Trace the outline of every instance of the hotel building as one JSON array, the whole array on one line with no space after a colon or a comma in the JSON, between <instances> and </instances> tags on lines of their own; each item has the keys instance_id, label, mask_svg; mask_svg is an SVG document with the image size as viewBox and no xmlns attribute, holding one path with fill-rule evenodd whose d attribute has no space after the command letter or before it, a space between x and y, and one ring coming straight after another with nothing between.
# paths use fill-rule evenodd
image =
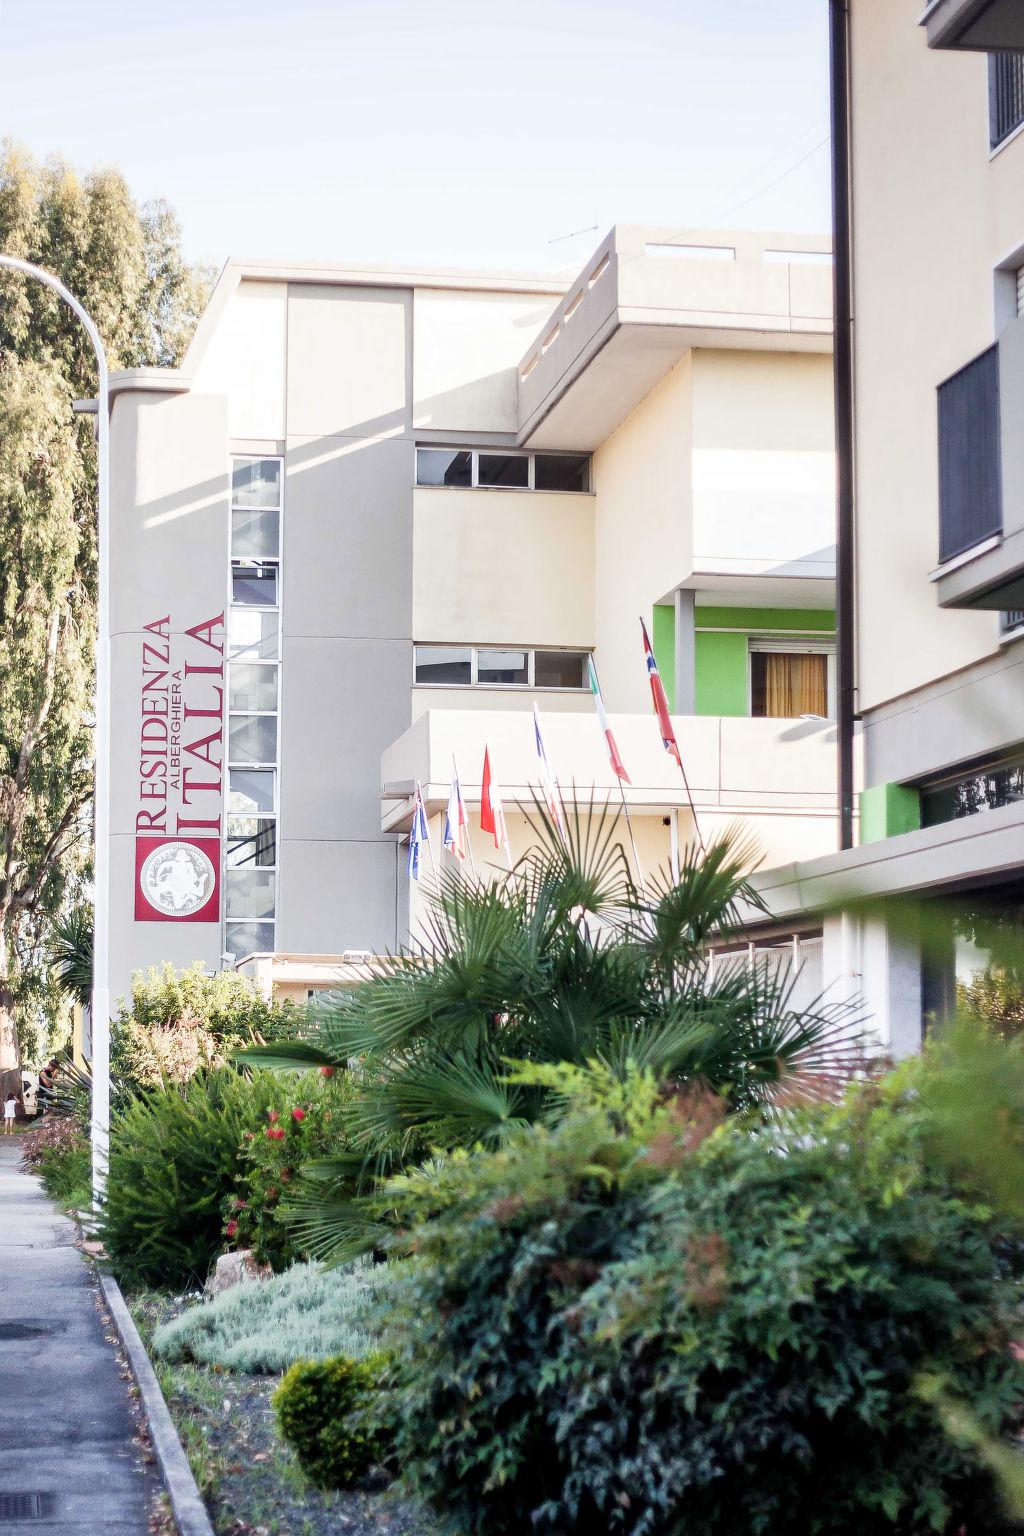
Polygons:
<instances>
[{"instance_id":1,"label":"hotel building","mask_svg":"<svg viewBox=\"0 0 1024 1536\"><path fill-rule=\"evenodd\" d=\"M112 379L111 994L127 992L132 969L166 960L215 968L257 955L337 957L393 949L415 931L419 893L405 873L415 783L421 784L438 862L441 814L457 762L479 868L504 861L476 827L485 741L504 794L513 857L534 841L530 787L539 783L532 710L538 704L551 765L569 802L619 794L587 686L586 661L593 656L630 781L625 787L643 870L666 866L693 833L693 808L652 716L638 618L651 627L704 837L739 819L774 865L836 848L832 272L825 239L616 228L572 279L241 260L228 263L180 370L131 370ZM799 915L763 939L797 948L802 934L813 973L820 920Z\"/></svg>"}]
</instances>

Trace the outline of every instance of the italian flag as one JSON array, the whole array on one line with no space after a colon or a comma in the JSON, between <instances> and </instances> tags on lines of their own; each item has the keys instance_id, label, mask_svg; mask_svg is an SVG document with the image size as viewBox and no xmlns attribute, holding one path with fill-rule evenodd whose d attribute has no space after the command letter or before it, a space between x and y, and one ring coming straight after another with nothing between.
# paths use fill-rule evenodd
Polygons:
<instances>
[{"instance_id":1,"label":"italian flag","mask_svg":"<svg viewBox=\"0 0 1024 1536\"><path fill-rule=\"evenodd\" d=\"M611 765L620 780L631 782L627 771L623 763L612 731L606 713L595 666L592 657L588 657L588 669L589 681L601 729L604 735L608 748Z\"/></svg>"}]
</instances>

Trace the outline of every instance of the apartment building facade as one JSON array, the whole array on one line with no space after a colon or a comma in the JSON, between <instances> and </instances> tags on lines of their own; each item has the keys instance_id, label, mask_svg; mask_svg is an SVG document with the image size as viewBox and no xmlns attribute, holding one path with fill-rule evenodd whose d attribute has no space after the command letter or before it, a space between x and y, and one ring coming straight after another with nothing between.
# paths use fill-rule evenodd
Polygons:
<instances>
[{"instance_id":1,"label":"apartment building facade","mask_svg":"<svg viewBox=\"0 0 1024 1536\"><path fill-rule=\"evenodd\" d=\"M825 925L825 975L837 989L863 995L883 1039L897 1053L917 1048L929 1019L949 1011L957 968L969 964L960 910L1006 911L1019 905L1024 882L1024 324L1024 8L1010 0L933 0L922 19L916 0L849 0L846 39L849 51L854 458L855 688L864 751L859 846L844 855L772 871L760 882L778 919L813 910L834 912ZM925 904L911 923L906 898ZM846 101L845 78L833 83Z\"/></svg>"},{"instance_id":2,"label":"apartment building facade","mask_svg":"<svg viewBox=\"0 0 1024 1536\"><path fill-rule=\"evenodd\" d=\"M664 865L692 834L694 805L706 835L740 816L772 860L823 853L835 844L831 367L831 265L825 240L615 229L573 279L252 262L228 263L180 370L137 370L113 378L112 494L111 989L126 991L132 969L166 960L215 968L257 954L334 956L391 949L405 941L417 917L404 846L419 781L440 859L439 819L456 763L474 822L486 740L505 791L513 855L535 838L528 809L537 774L532 706L539 705L550 757L568 800L618 792L594 716L585 663L593 655L632 781L626 787L643 869ZM638 618L648 622L676 711L689 781L685 790L653 724ZM480 866L497 857L473 831Z\"/></svg>"}]
</instances>

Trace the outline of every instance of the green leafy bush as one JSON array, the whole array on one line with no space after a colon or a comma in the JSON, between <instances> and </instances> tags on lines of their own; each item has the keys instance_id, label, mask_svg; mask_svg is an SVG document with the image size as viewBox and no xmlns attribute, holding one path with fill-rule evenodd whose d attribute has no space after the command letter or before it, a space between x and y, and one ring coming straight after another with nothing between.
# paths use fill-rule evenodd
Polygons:
<instances>
[{"instance_id":1,"label":"green leafy bush","mask_svg":"<svg viewBox=\"0 0 1024 1536\"><path fill-rule=\"evenodd\" d=\"M1021 1296L1021 1247L925 1162L912 1081L867 1091L851 1109L810 1114L788 1129L754 1133L698 1095L660 1105L652 1077L636 1073L617 1102L602 1084L555 1128L523 1131L495 1154L479 1151L392 1181L382 1195L413 1228L405 1244L415 1254L388 1339L398 1355L394 1453L408 1489L442 1514L441 1530L461 1536L573 1536L600 1530L625 1536L848 1536L1003 1531L990 1472L948 1435L924 1385L935 1376L952 1381L982 1434L1005 1435L1019 1428L1024 1369L1013 1348ZM562 1073L561 1092L580 1093Z\"/></svg>"},{"instance_id":2,"label":"green leafy bush","mask_svg":"<svg viewBox=\"0 0 1024 1536\"><path fill-rule=\"evenodd\" d=\"M91 1201L91 1145L78 1122L72 1118L52 1118L22 1135L19 1142L22 1164L27 1170L38 1174L50 1198L62 1206L77 1209L87 1206Z\"/></svg>"},{"instance_id":3,"label":"green leafy bush","mask_svg":"<svg viewBox=\"0 0 1024 1536\"><path fill-rule=\"evenodd\" d=\"M204 1278L223 1242L223 1202L240 1172L243 1133L264 1126L268 1109L283 1109L290 1096L290 1084L270 1073L259 1073L249 1078L229 1068L197 1077L185 1085L167 1084L130 1100L112 1121L108 1180L99 1233L118 1274L128 1280L158 1286L173 1286Z\"/></svg>"},{"instance_id":4,"label":"green leafy bush","mask_svg":"<svg viewBox=\"0 0 1024 1536\"><path fill-rule=\"evenodd\" d=\"M304 1075L295 1085L295 1096L289 1108L271 1111L267 1125L258 1131L246 1131L237 1193L225 1203L225 1241L240 1248L250 1248L258 1262L270 1264L276 1272L309 1255L281 1208L303 1165L329 1157L337 1158L345 1149L344 1113L355 1094L350 1073ZM336 1353L352 1353L339 1348Z\"/></svg>"},{"instance_id":5,"label":"green leafy bush","mask_svg":"<svg viewBox=\"0 0 1024 1536\"><path fill-rule=\"evenodd\" d=\"M342 1356L322 1361L299 1361L289 1369L273 1398L280 1433L293 1448L302 1467L311 1480L323 1488L347 1488L368 1472L385 1452L385 1437L374 1415L374 1401L382 1380L383 1364L381 1356L355 1360Z\"/></svg>"},{"instance_id":6,"label":"green leafy bush","mask_svg":"<svg viewBox=\"0 0 1024 1536\"><path fill-rule=\"evenodd\" d=\"M155 1353L174 1362L188 1360L253 1374L282 1372L300 1359L316 1360L338 1355L360 1360L379 1348L395 1282L391 1266L361 1261L327 1272L312 1264L298 1265L264 1282L239 1284L211 1301L200 1303L155 1331Z\"/></svg>"},{"instance_id":7,"label":"green leafy bush","mask_svg":"<svg viewBox=\"0 0 1024 1536\"><path fill-rule=\"evenodd\" d=\"M222 1067L235 1049L258 1041L273 1039L291 1023L295 1010L289 1005L268 1002L256 982L231 970L208 975L200 962L180 973L170 964L133 974L131 1004L122 999L111 1022L111 1073L125 1091L135 1091L166 1082L187 1082L199 1073Z\"/></svg>"}]
</instances>

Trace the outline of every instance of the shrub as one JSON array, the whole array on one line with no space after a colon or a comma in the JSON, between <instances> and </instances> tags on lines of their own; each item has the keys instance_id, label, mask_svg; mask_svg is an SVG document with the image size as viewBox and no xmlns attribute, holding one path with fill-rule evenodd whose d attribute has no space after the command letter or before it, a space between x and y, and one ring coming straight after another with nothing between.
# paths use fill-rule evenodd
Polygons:
<instances>
[{"instance_id":1,"label":"shrub","mask_svg":"<svg viewBox=\"0 0 1024 1536\"><path fill-rule=\"evenodd\" d=\"M165 1085L130 1100L112 1121L108 1183L99 1232L117 1273L129 1281L169 1287L204 1278L222 1243L222 1206L240 1171L243 1133L264 1125L268 1108L283 1108L290 1095L288 1082L263 1072L248 1078L229 1068L197 1077L185 1085Z\"/></svg>"},{"instance_id":2,"label":"shrub","mask_svg":"<svg viewBox=\"0 0 1024 1536\"><path fill-rule=\"evenodd\" d=\"M226 1201L225 1240L240 1248L250 1248L258 1262L270 1264L278 1273L294 1262L309 1256L295 1229L282 1214L282 1206L303 1164L342 1153L345 1145L344 1112L354 1095L349 1073L325 1077L318 1074L303 1076L291 1104L258 1132L246 1132L237 1193Z\"/></svg>"},{"instance_id":3,"label":"shrub","mask_svg":"<svg viewBox=\"0 0 1024 1536\"><path fill-rule=\"evenodd\" d=\"M317 1360L339 1355L360 1360L378 1348L394 1282L389 1266L362 1261L327 1272L311 1264L298 1265L264 1282L240 1284L210 1301L194 1306L178 1318L158 1328L153 1339L157 1355L175 1361L189 1360L254 1374L282 1372L300 1359Z\"/></svg>"},{"instance_id":4,"label":"shrub","mask_svg":"<svg viewBox=\"0 0 1024 1536\"><path fill-rule=\"evenodd\" d=\"M441 1530L467 1536L606 1532L634 1536L817 1536L1002 1530L990 1474L949 1438L923 1391L926 1376L949 1379L985 1434L1016 1428L1024 1371L1011 1348L1022 1292L1020 1246L1006 1243L984 1210L968 1203L922 1162L913 1098L903 1088L868 1092L853 1109L805 1117L791 1130L753 1135L740 1121L721 1125L707 1101L658 1108L640 1075L616 1111L595 1100L554 1129L523 1131L498 1153L477 1152L393 1182L381 1196L417 1223L406 1243L416 1254L388 1342L399 1351L394 1453L408 1489L448 1518Z\"/></svg>"},{"instance_id":5,"label":"shrub","mask_svg":"<svg viewBox=\"0 0 1024 1536\"><path fill-rule=\"evenodd\" d=\"M291 1446L308 1478L323 1488L347 1488L368 1472L384 1452L386 1439L374 1416L374 1400L382 1380L383 1360L376 1356L358 1361L342 1356L322 1361L299 1361L289 1369L273 1398L280 1433Z\"/></svg>"},{"instance_id":6,"label":"shrub","mask_svg":"<svg viewBox=\"0 0 1024 1536\"><path fill-rule=\"evenodd\" d=\"M958 980L956 984L957 1001L959 1009L968 1014L988 1022L1003 1039L1011 1039L1021 1036L1024 1031L1024 988L1018 975L998 967L990 966L984 971L974 974L967 980Z\"/></svg>"},{"instance_id":7,"label":"shrub","mask_svg":"<svg viewBox=\"0 0 1024 1536\"><path fill-rule=\"evenodd\" d=\"M132 974L131 1004L120 998L117 1014L111 1020L111 1073L125 1089L133 1091L167 1082L186 1083L199 1073L224 1066L231 1053L243 1045L275 1037L289 1022L294 1011L290 1005L269 1003L254 980L229 970L208 976L200 963L179 973L171 964Z\"/></svg>"},{"instance_id":8,"label":"shrub","mask_svg":"<svg viewBox=\"0 0 1024 1536\"><path fill-rule=\"evenodd\" d=\"M50 1198L60 1205L77 1209L88 1205L91 1199L91 1150L90 1143L77 1121L71 1118L54 1118L23 1134L19 1142L22 1164L27 1170L38 1174Z\"/></svg>"}]
</instances>

